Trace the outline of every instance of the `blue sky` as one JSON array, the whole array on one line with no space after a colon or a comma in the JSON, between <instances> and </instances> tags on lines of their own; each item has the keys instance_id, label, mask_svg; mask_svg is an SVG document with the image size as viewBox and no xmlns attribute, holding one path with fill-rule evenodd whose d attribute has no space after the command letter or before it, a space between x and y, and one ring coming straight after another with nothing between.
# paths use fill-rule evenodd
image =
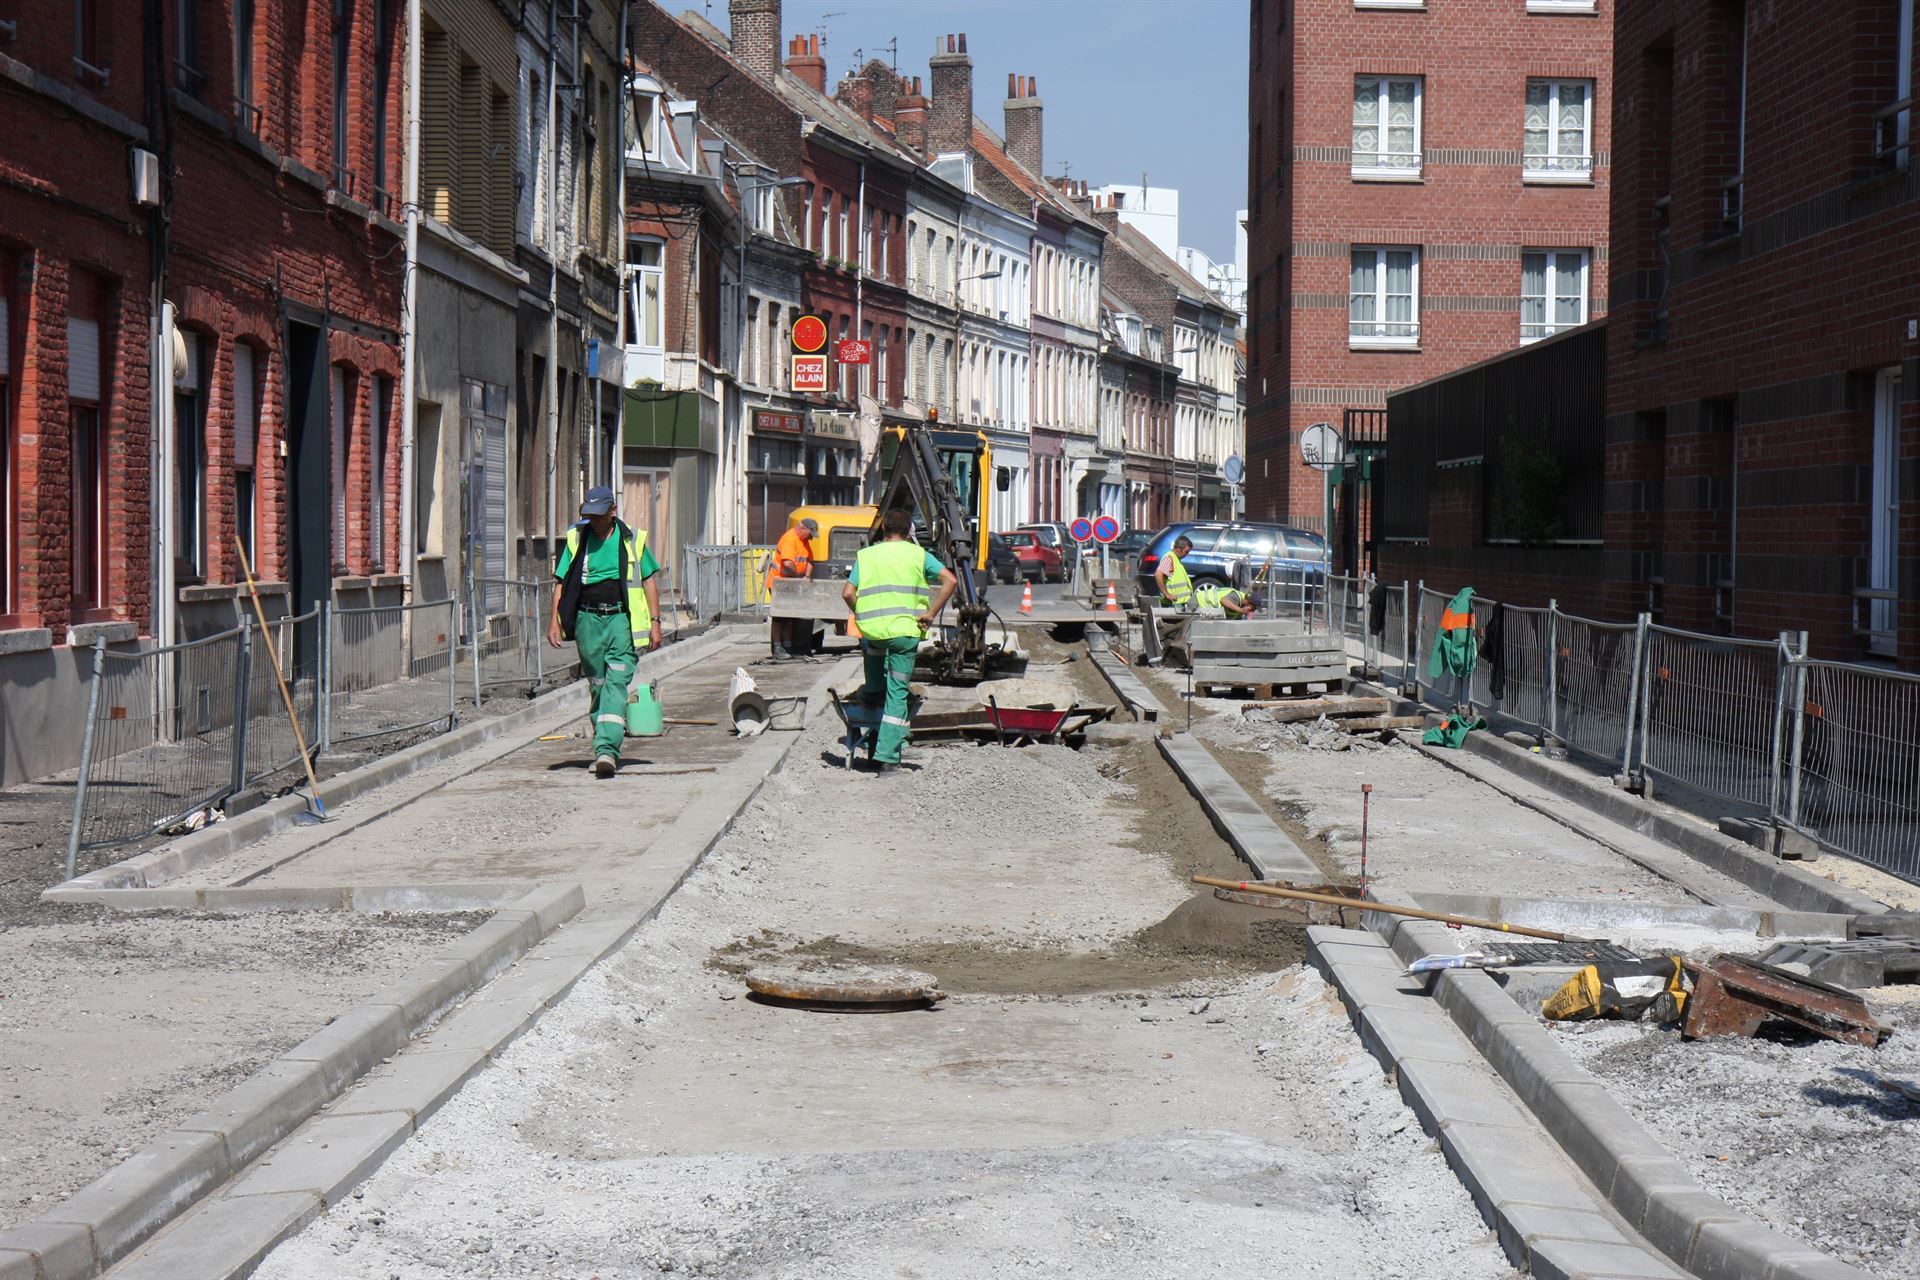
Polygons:
<instances>
[{"instance_id":1,"label":"blue sky","mask_svg":"<svg viewBox=\"0 0 1920 1280\"><path fill-rule=\"evenodd\" d=\"M936 36L965 31L974 63L976 113L999 132L1008 72L1036 77L1045 107L1046 173L1054 177L1069 163L1072 175L1095 184L1139 184L1143 170L1150 185L1177 187L1181 193L1181 241L1225 262L1233 258L1233 217L1246 200L1247 0L784 0L784 36L824 32L829 87L854 64L855 52L889 59L888 42L898 38L898 69L925 77ZM666 0L670 8L703 12L724 31L727 27L727 0Z\"/></svg>"}]
</instances>

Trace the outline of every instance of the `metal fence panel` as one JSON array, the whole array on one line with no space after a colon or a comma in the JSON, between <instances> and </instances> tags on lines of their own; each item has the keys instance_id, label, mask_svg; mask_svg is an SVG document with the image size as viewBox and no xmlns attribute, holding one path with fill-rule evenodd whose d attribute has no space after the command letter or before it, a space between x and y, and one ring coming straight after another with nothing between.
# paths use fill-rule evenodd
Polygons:
<instances>
[{"instance_id":1,"label":"metal fence panel","mask_svg":"<svg viewBox=\"0 0 1920 1280\"><path fill-rule=\"evenodd\" d=\"M1787 805L1790 820L1831 847L1907 879L1920 881L1920 677L1826 661L1799 661L1791 667L1803 680L1796 716L1799 766L1793 773Z\"/></svg>"},{"instance_id":2,"label":"metal fence panel","mask_svg":"<svg viewBox=\"0 0 1920 1280\"><path fill-rule=\"evenodd\" d=\"M533 690L548 678L549 654L560 655L545 643L553 588L552 582L478 578L470 595L470 646L475 668L473 677L476 701L486 688L523 685Z\"/></svg>"},{"instance_id":3,"label":"metal fence panel","mask_svg":"<svg viewBox=\"0 0 1920 1280\"><path fill-rule=\"evenodd\" d=\"M1782 725L1781 672L1788 656L1781 642L1718 637L1650 625L1642 667L1642 749L1644 770L1705 793L1771 813L1777 812L1778 748Z\"/></svg>"},{"instance_id":4,"label":"metal fence panel","mask_svg":"<svg viewBox=\"0 0 1920 1280\"><path fill-rule=\"evenodd\" d=\"M1639 673L1636 651L1637 625L1599 622L1555 611L1553 618L1554 652L1554 682L1551 733L1569 746L1608 761L1620 761L1626 767L1626 752L1635 724L1632 710Z\"/></svg>"},{"instance_id":5,"label":"metal fence panel","mask_svg":"<svg viewBox=\"0 0 1920 1280\"><path fill-rule=\"evenodd\" d=\"M775 548L762 544L690 545L683 550L684 573L680 584L682 604L688 609L696 623L730 613L765 613L769 600L767 574Z\"/></svg>"},{"instance_id":6,"label":"metal fence panel","mask_svg":"<svg viewBox=\"0 0 1920 1280\"><path fill-rule=\"evenodd\" d=\"M335 746L437 726L450 730L455 719L459 606L455 599L416 604L330 610L326 745Z\"/></svg>"},{"instance_id":7,"label":"metal fence panel","mask_svg":"<svg viewBox=\"0 0 1920 1280\"><path fill-rule=\"evenodd\" d=\"M196 641L140 651L98 651L78 788L72 850L89 849L141 839L223 799L234 787L233 750L237 699L244 698L245 637L240 627Z\"/></svg>"},{"instance_id":8,"label":"metal fence panel","mask_svg":"<svg viewBox=\"0 0 1920 1280\"><path fill-rule=\"evenodd\" d=\"M1497 704L1503 715L1544 732L1549 731L1551 692L1550 636L1553 620L1548 608L1496 605L1501 615L1500 652L1503 680ZM1487 672L1490 693L1493 654L1484 654L1481 665Z\"/></svg>"},{"instance_id":9,"label":"metal fence panel","mask_svg":"<svg viewBox=\"0 0 1920 1280\"><path fill-rule=\"evenodd\" d=\"M320 611L317 607L304 614L270 620L264 633L250 620L242 624L247 633L250 668L244 707L244 764L241 785L250 785L300 762L300 749L278 686L267 646L273 647L309 749L319 742L320 723L321 641Z\"/></svg>"}]
</instances>

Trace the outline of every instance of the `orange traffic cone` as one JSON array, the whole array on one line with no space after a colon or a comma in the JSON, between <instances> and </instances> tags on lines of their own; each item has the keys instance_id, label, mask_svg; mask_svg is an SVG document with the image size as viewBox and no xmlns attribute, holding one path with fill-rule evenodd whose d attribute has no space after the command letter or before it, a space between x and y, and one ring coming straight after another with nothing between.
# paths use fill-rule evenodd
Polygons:
<instances>
[{"instance_id":1,"label":"orange traffic cone","mask_svg":"<svg viewBox=\"0 0 1920 1280\"><path fill-rule=\"evenodd\" d=\"M1030 614L1033 609L1033 600L1032 585L1030 581L1024 585L1022 602L1019 607L1019 613Z\"/></svg>"},{"instance_id":2,"label":"orange traffic cone","mask_svg":"<svg viewBox=\"0 0 1920 1280\"><path fill-rule=\"evenodd\" d=\"M1110 580L1107 589L1106 600L1103 611L1108 612L1119 612L1120 610L1117 599L1115 584Z\"/></svg>"}]
</instances>

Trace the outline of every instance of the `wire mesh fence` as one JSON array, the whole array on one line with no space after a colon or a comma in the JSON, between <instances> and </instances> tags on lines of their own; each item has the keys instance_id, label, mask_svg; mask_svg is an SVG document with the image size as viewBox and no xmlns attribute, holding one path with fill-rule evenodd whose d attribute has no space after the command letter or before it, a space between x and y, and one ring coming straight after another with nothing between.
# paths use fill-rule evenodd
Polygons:
<instances>
[{"instance_id":1,"label":"wire mesh fence","mask_svg":"<svg viewBox=\"0 0 1920 1280\"><path fill-rule=\"evenodd\" d=\"M238 785L246 787L300 763L302 738L311 750L319 743L322 635L318 606L304 614L269 620L264 633L253 620L242 625L248 636L249 676L241 717L243 770ZM289 698L301 732L296 734L286 711Z\"/></svg>"},{"instance_id":2,"label":"wire mesh fence","mask_svg":"<svg viewBox=\"0 0 1920 1280\"><path fill-rule=\"evenodd\" d=\"M469 594L473 698L479 703L486 689L513 685L536 691L548 680L549 655L558 658L565 650L552 650L546 641L553 586L551 582L480 577Z\"/></svg>"},{"instance_id":3,"label":"wire mesh fence","mask_svg":"<svg viewBox=\"0 0 1920 1280\"><path fill-rule=\"evenodd\" d=\"M454 599L417 604L329 610L328 677L321 738L324 749L433 728L450 729L456 721L459 638L459 603Z\"/></svg>"},{"instance_id":4,"label":"wire mesh fence","mask_svg":"<svg viewBox=\"0 0 1920 1280\"><path fill-rule=\"evenodd\" d=\"M683 574L679 584L680 600L697 624L729 613L764 613L769 602L767 574L775 548L759 544L689 545L683 551Z\"/></svg>"},{"instance_id":5,"label":"wire mesh fence","mask_svg":"<svg viewBox=\"0 0 1920 1280\"><path fill-rule=\"evenodd\" d=\"M1634 713L1639 681L1639 625L1599 622L1556 611L1553 617L1554 660L1552 673L1553 735L1571 747L1609 762L1619 761L1623 772L1631 765L1627 755L1636 722Z\"/></svg>"},{"instance_id":6,"label":"wire mesh fence","mask_svg":"<svg viewBox=\"0 0 1920 1280\"><path fill-rule=\"evenodd\" d=\"M1553 688L1554 676L1551 639L1555 618L1550 608L1496 605L1491 615L1497 620L1494 649L1483 669L1488 673L1488 692L1494 695L1494 673L1499 675L1496 703L1505 716L1546 733L1552 731Z\"/></svg>"},{"instance_id":7,"label":"wire mesh fence","mask_svg":"<svg viewBox=\"0 0 1920 1280\"><path fill-rule=\"evenodd\" d=\"M1735 803L1777 815L1784 703L1782 675L1792 654L1782 640L1764 641L1708 635L1649 625L1643 663L1640 737L1643 767L1649 773Z\"/></svg>"},{"instance_id":8,"label":"wire mesh fence","mask_svg":"<svg viewBox=\"0 0 1920 1280\"><path fill-rule=\"evenodd\" d=\"M69 857L78 851L136 840L168 827L228 795L235 785L236 724L244 726L244 716L235 716L246 695L246 631L241 627L194 641L150 650L95 649Z\"/></svg>"},{"instance_id":9,"label":"wire mesh fence","mask_svg":"<svg viewBox=\"0 0 1920 1280\"><path fill-rule=\"evenodd\" d=\"M1920 879L1920 679L1909 674L1825 661L1800 661L1790 664L1794 681L1793 731L1787 743L1789 777L1788 816L1793 825L1812 832L1823 843L1907 879Z\"/></svg>"},{"instance_id":10,"label":"wire mesh fence","mask_svg":"<svg viewBox=\"0 0 1920 1280\"><path fill-rule=\"evenodd\" d=\"M1394 680L1403 693L1411 687L1414 677L1414 662L1418 647L1412 632L1413 620L1408 612L1408 598L1412 588L1405 582L1398 584L1379 584L1384 597L1380 632L1376 638L1376 649L1383 678Z\"/></svg>"}]
</instances>

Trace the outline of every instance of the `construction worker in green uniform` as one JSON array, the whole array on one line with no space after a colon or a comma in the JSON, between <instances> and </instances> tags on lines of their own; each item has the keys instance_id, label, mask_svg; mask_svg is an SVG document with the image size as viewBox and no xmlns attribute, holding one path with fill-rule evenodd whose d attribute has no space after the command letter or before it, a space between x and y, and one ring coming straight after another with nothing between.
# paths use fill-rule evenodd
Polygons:
<instances>
[{"instance_id":1,"label":"construction worker in green uniform","mask_svg":"<svg viewBox=\"0 0 1920 1280\"><path fill-rule=\"evenodd\" d=\"M1155 576L1162 604L1182 608L1188 607L1193 595L1193 586L1191 578L1183 563L1184 555L1192 549L1191 539L1183 535L1176 539L1168 555L1163 558Z\"/></svg>"},{"instance_id":2,"label":"construction worker in green uniform","mask_svg":"<svg viewBox=\"0 0 1920 1280\"><path fill-rule=\"evenodd\" d=\"M885 699L871 759L882 768L898 765L911 725L909 713L910 682L920 641L958 586L954 572L908 537L912 519L907 511L895 507L886 512L882 522L883 540L860 550L842 594L863 638L865 677L862 698L870 706Z\"/></svg>"},{"instance_id":3,"label":"construction worker in green uniform","mask_svg":"<svg viewBox=\"0 0 1920 1280\"><path fill-rule=\"evenodd\" d=\"M616 772L625 733L627 697L639 650L662 644L656 576L660 569L647 545L647 533L633 531L614 515L615 499L612 489L602 486L589 489L580 507L582 520L569 528L555 570L555 585L548 640L557 649L568 638L573 639L592 693L591 716L595 774L605 779Z\"/></svg>"}]
</instances>

